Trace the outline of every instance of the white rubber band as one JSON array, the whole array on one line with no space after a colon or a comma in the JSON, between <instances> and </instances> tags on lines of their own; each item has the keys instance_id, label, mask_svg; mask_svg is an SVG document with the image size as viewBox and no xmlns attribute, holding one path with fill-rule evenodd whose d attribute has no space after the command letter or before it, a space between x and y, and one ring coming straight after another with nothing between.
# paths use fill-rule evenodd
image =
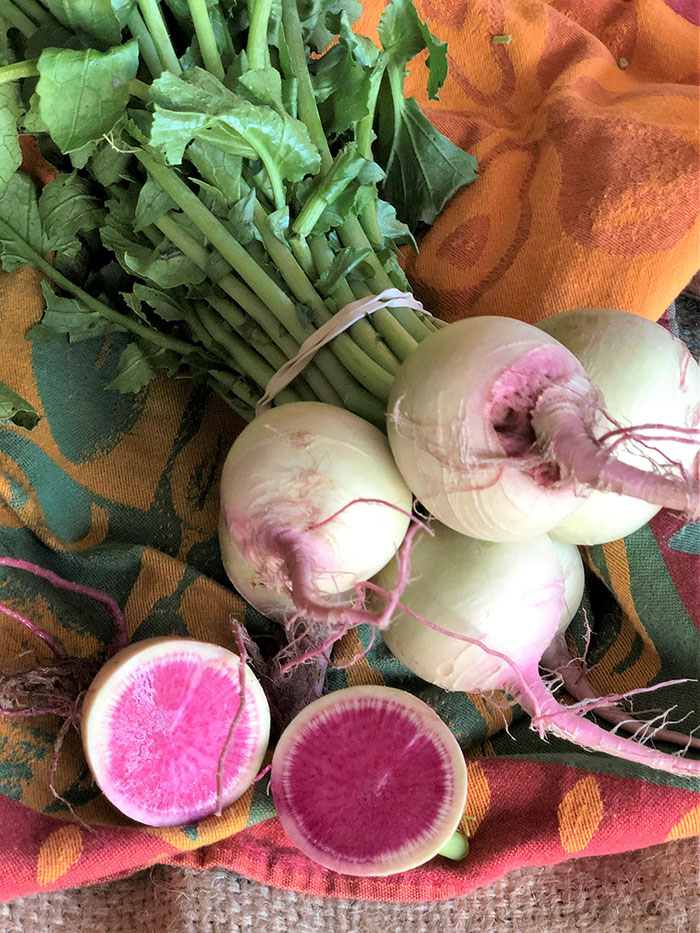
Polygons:
<instances>
[{"instance_id":1,"label":"white rubber band","mask_svg":"<svg viewBox=\"0 0 700 933\"><path fill-rule=\"evenodd\" d=\"M318 350L361 318L370 315L381 308L402 306L416 310L430 316L421 303L411 293L403 292L396 288L388 288L378 294L359 299L343 307L309 337L301 346L297 354L283 365L270 379L265 393L256 406L256 416L270 408L275 396L295 379L303 370Z\"/></svg>"}]
</instances>

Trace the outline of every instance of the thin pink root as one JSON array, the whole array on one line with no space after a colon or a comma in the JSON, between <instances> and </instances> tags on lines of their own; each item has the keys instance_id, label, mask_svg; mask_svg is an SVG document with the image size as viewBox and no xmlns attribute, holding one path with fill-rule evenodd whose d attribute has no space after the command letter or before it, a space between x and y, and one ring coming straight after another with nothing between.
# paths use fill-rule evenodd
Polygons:
<instances>
[{"instance_id":1,"label":"thin pink root","mask_svg":"<svg viewBox=\"0 0 700 933\"><path fill-rule=\"evenodd\" d=\"M58 588L85 596L101 603L107 608L112 620L114 631L112 650L116 652L127 646L129 642L128 632L123 613L114 599L106 593L92 587L69 581L46 569L36 564L19 559L8 557L0 557L0 565L22 570L47 580ZM56 653L56 646L65 653L65 649L60 642L33 623L29 623L30 629L48 645ZM27 625L27 621L21 616L18 620Z\"/></svg>"},{"instance_id":2,"label":"thin pink root","mask_svg":"<svg viewBox=\"0 0 700 933\"><path fill-rule=\"evenodd\" d=\"M565 690L580 703L593 702L594 706L588 706L587 710L594 709L598 717L614 725L619 729L644 739L652 735L654 739L685 747L700 748L700 738L665 728L653 728L650 723L630 717L629 713L605 702L606 698L599 698L587 678L585 668L582 664L572 664L564 636L559 634L553 641L543 656L541 663L543 667L558 675ZM647 689L657 689L666 685L660 684ZM626 694L617 699L627 698Z\"/></svg>"},{"instance_id":3,"label":"thin pink root","mask_svg":"<svg viewBox=\"0 0 700 933\"><path fill-rule=\"evenodd\" d=\"M56 657L60 659L69 657L65 647L59 638L49 633L18 612L1 603L0 604L0 612L24 625L29 631L44 642L50 649Z\"/></svg>"},{"instance_id":4,"label":"thin pink root","mask_svg":"<svg viewBox=\"0 0 700 933\"><path fill-rule=\"evenodd\" d=\"M616 757L646 765L654 769L676 774L700 777L700 760L685 759L677 755L663 753L631 740L622 738L602 728L570 708L558 703L540 676L537 666L530 670L522 669L504 654L487 646L481 641L459 633L455 633L438 626L399 603L398 607L405 613L431 629L460 641L477 646L486 653L501 660L504 665L504 681L508 680L505 671L509 667L513 676L511 682L503 684L502 689L509 693L532 718L532 726L537 729L542 739L548 732L592 751L599 751ZM603 698L605 704L623 697ZM379 587L369 584L369 588L384 593ZM640 688L637 692L646 692L649 688ZM686 740L684 751L690 746ZM682 683L687 681L683 680L672 683Z\"/></svg>"},{"instance_id":5,"label":"thin pink root","mask_svg":"<svg viewBox=\"0 0 700 933\"><path fill-rule=\"evenodd\" d=\"M542 737L549 733L589 750L600 752L665 772L685 776L700 777L700 760L688 759L678 754L668 754L632 740L620 737L617 733L608 731L561 704L554 698L535 667L531 670L522 672L529 685L528 697L518 696L518 702L532 716L532 725ZM534 695L536 702L534 709L528 702L528 698Z\"/></svg>"},{"instance_id":6,"label":"thin pink root","mask_svg":"<svg viewBox=\"0 0 700 933\"><path fill-rule=\"evenodd\" d=\"M697 481L689 483L686 479L639 469L619 460L595 438L593 423L580 399L576 398L565 386L550 386L542 391L532 412L532 425L540 446L546 448L547 455L558 464L563 479L570 478L590 488L629 496L694 516L700 514L700 490Z\"/></svg>"},{"instance_id":7,"label":"thin pink root","mask_svg":"<svg viewBox=\"0 0 700 933\"><path fill-rule=\"evenodd\" d=\"M239 654L239 704L231 723L218 760L216 778L217 790L215 816L221 816L223 807L223 784L226 759L232 744L235 732L243 716L245 705L246 675L246 665L248 658L240 623L234 619L233 627Z\"/></svg>"},{"instance_id":8,"label":"thin pink root","mask_svg":"<svg viewBox=\"0 0 700 933\"><path fill-rule=\"evenodd\" d=\"M329 606L320 599L312 582L317 571L305 532L294 529L278 529L270 531L267 542L269 552L279 558L284 564L291 583L292 599L300 614L326 626L329 635L323 642L283 665L279 672L280 677L299 665L326 653L351 629L364 623L380 630L387 627L398 604L400 596L408 582L410 573L410 555L415 535L426 527L420 520L412 518L412 524L405 536L398 553L398 571L393 591L386 593L386 604L377 612L363 607L364 589L368 583L358 584L357 591L361 598L351 606L338 607Z\"/></svg>"}]
</instances>

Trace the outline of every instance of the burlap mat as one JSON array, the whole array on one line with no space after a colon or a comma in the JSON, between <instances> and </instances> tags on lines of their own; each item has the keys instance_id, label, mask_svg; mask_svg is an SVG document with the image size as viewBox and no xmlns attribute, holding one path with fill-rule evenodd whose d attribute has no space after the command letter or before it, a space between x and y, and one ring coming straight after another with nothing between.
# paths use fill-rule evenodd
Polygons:
<instances>
[{"instance_id":1,"label":"burlap mat","mask_svg":"<svg viewBox=\"0 0 700 933\"><path fill-rule=\"evenodd\" d=\"M638 851L576 860L549 867L522 868L509 873L494 884L452 901L416 904L385 904L304 896L267 887L221 870L203 872L159 866L128 879L66 892L45 893L0 905L0 930L4 933L89 933L238 933L425 933L459 931L466 933L558 933L567 928L582 933L697 933L700 928L699 888L700 840L690 839Z\"/></svg>"}]
</instances>

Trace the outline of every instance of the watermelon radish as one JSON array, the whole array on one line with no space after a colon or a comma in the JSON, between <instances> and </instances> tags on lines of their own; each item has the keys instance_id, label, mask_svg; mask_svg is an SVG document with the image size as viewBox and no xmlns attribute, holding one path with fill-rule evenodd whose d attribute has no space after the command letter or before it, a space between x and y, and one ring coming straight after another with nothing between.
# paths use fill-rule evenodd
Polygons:
<instances>
[{"instance_id":1,"label":"watermelon radish","mask_svg":"<svg viewBox=\"0 0 700 933\"><path fill-rule=\"evenodd\" d=\"M436 713L419 699L403 691L381 686L354 686L324 696L307 706L283 732L272 760L271 786L279 818L288 837L304 854L324 867L346 874L383 876L417 867L439 853L452 858L464 857L468 843L456 830L465 808L467 775L464 758L457 741Z\"/></svg>"},{"instance_id":2,"label":"watermelon radish","mask_svg":"<svg viewBox=\"0 0 700 933\"><path fill-rule=\"evenodd\" d=\"M100 671L89 688L83 705L82 736L85 754L95 780L109 801L122 813L138 822L153 826L177 825L209 816L238 799L250 785L260 766L268 745L270 718L267 700L252 671L234 653L222 647L185 638L156 638L137 642L115 655ZM222 755L238 710L242 671L245 685L243 709L226 754Z\"/></svg>"}]
</instances>

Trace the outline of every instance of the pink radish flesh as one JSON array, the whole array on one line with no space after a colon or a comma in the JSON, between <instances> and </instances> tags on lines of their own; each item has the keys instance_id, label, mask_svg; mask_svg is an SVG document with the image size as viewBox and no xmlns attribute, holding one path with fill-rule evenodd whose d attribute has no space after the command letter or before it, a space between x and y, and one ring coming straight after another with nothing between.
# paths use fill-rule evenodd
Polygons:
<instances>
[{"instance_id":1,"label":"pink radish flesh","mask_svg":"<svg viewBox=\"0 0 700 933\"><path fill-rule=\"evenodd\" d=\"M383 687L352 687L323 697L306 708L288 727L277 746L272 765L272 790L280 820L288 836L309 858L334 871L358 875L385 875L415 867L436 855L454 833L461 818L466 797L466 769L460 747L447 727L426 704L405 692Z\"/></svg>"},{"instance_id":2,"label":"pink radish flesh","mask_svg":"<svg viewBox=\"0 0 700 933\"><path fill-rule=\"evenodd\" d=\"M230 728L239 707L240 687L240 664L238 656L223 648L193 640L169 638L138 642L116 655L98 674L85 699L82 729L84 750L95 779L109 801L126 816L147 825L166 826L189 822L214 814L219 803L225 806L237 799L250 786L264 756L269 736L269 710L262 690L251 670L245 669L245 703L224 762L220 761ZM216 778L221 764L221 801Z\"/></svg>"}]
</instances>

